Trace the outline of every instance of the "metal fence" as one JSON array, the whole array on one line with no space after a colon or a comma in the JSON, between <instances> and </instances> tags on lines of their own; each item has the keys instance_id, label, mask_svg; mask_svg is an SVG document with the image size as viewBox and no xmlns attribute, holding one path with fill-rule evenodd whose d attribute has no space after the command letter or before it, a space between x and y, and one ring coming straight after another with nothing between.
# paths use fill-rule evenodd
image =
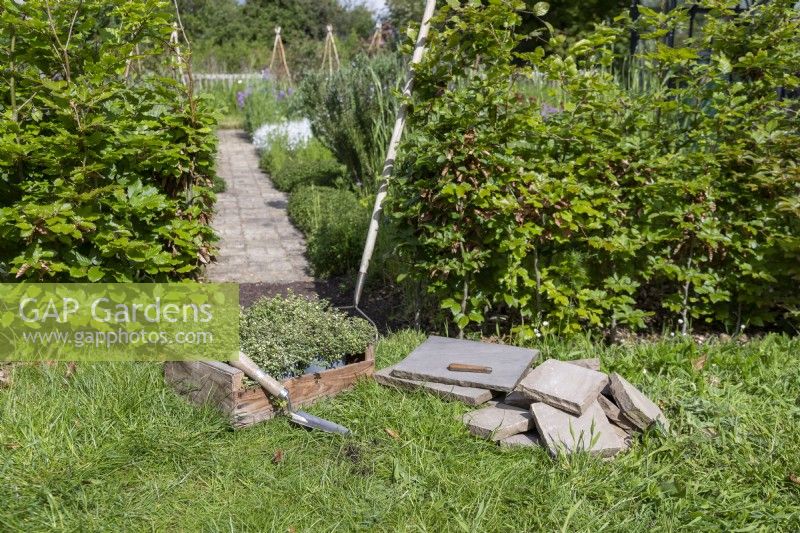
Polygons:
<instances>
[{"instance_id":1,"label":"metal fence","mask_svg":"<svg viewBox=\"0 0 800 533\"><path fill-rule=\"evenodd\" d=\"M686 2L675 0L665 0L653 2L643 2L639 0L632 0L630 8L630 15L632 20L637 20L639 16L639 6L644 6L668 12L675 9L680 5L685 6ZM697 32L702 31L702 18L711 10L692 3L688 8L689 22L686 38L692 38ZM761 2L753 2L749 0L741 0L732 8L736 15L744 13L759 3L765 3L770 0L761 0ZM781 99L787 98L800 99L800 88L788 89L783 86L776 89ZM630 37L630 56L635 54L640 41L639 33L632 27ZM676 39L676 33L674 28L668 32L663 42L670 47L675 47ZM800 10L800 1L795 7ZM733 77L729 74L729 79L733 82Z\"/></svg>"},{"instance_id":2,"label":"metal fence","mask_svg":"<svg viewBox=\"0 0 800 533\"><path fill-rule=\"evenodd\" d=\"M252 72L250 73L193 73L192 77L197 87L202 88L212 85L223 84L229 88L231 88L235 85L249 81L258 80L263 80L263 73Z\"/></svg>"}]
</instances>

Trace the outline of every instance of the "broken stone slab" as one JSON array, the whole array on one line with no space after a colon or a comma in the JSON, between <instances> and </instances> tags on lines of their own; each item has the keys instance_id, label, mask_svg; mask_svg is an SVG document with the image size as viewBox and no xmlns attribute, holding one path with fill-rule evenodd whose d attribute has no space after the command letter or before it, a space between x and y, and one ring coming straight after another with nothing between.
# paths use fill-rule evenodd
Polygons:
<instances>
[{"instance_id":1,"label":"broken stone slab","mask_svg":"<svg viewBox=\"0 0 800 533\"><path fill-rule=\"evenodd\" d=\"M520 392L516 389L507 393L503 401L503 403L526 409L529 409L530 405L534 400L527 398ZM529 368L523 373L522 380L534 369Z\"/></svg>"},{"instance_id":2,"label":"broken stone slab","mask_svg":"<svg viewBox=\"0 0 800 533\"><path fill-rule=\"evenodd\" d=\"M538 435L535 431L527 431L529 432L519 433L502 439L498 442L501 447L533 447L542 445Z\"/></svg>"},{"instance_id":3,"label":"broken stone slab","mask_svg":"<svg viewBox=\"0 0 800 533\"><path fill-rule=\"evenodd\" d=\"M613 396L610 385L610 378L609 381L607 385L602 389L601 394L602 395L609 399L613 400Z\"/></svg>"},{"instance_id":4,"label":"broken stone slab","mask_svg":"<svg viewBox=\"0 0 800 533\"><path fill-rule=\"evenodd\" d=\"M600 371L600 367L601 363L599 358L589 358L585 359L580 359L568 361L563 361L565 362L595 371Z\"/></svg>"},{"instance_id":5,"label":"broken stone slab","mask_svg":"<svg viewBox=\"0 0 800 533\"><path fill-rule=\"evenodd\" d=\"M603 410L607 417L613 424L630 433L637 430L636 426L624 416L618 406L605 396L601 394L598 396L597 401Z\"/></svg>"},{"instance_id":6,"label":"broken stone slab","mask_svg":"<svg viewBox=\"0 0 800 533\"><path fill-rule=\"evenodd\" d=\"M516 434L526 432L534 428L534 422L531 413L527 410L499 403L496 405L487 407L464 414L462 419L472 434L477 436L495 441L501 440Z\"/></svg>"},{"instance_id":7,"label":"broken stone slab","mask_svg":"<svg viewBox=\"0 0 800 533\"><path fill-rule=\"evenodd\" d=\"M634 425L640 430L644 430L654 423L659 422L665 430L669 428L669 423L660 408L633 385L617 373L611 373L610 378L610 386L613 397L622 414Z\"/></svg>"},{"instance_id":8,"label":"broken stone slab","mask_svg":"<svg viewBox=\"0 0 800 533\"><path fill-rule=\"evenodd\" d=\"M632 437L631 434L621 427L617 425L612 423L611 426L617 435L624 441L625 445L624 451L625 450L629 449L632 441Z\"/></svg>"},{"instance_id":9,"label":"broken stone slab","mask_svg":"<svg viewBox=\"0 0 800 533\"><path fill-rule=\"evenodd\" d=\"M504 345L431 336L407 357L396 365L390 374L400 378L509 392L515 387L538 354L537 350ZM449 370L448 366L453 363L461 363L492 367L492 373L462 372Z\"/></svg>"},{"instance_id":10,"label":"broken stone slab","mask_svg":"<svg viewBox=\"0 0 800 533\"><path fill-rule=\"evenodd\" d=\"M542 402L575 415L581 415L589 405L595 403L598 396L609 380L608 376L602 373L565 362L553 359L549 359L541 364L520 381L516 389L524 396L538 402Z\"/></svg>"},{"instance_id":11,"label":"broken stone slab","mask_svg":"<svg viewBox=\"0 0 800 533\"><path fill-rule=\"evenodd\" d=\"M528 409L535 400L526 396L520 390L516 389L507 394L503 402L507 404ZM584 359L565 361L563 362L598 371L600 367L600 361L597 357L590 359ZM533 369L530 369L523 377L523 381L526 375Z\"/></svg>"},{"instance_id":12,"label":"broken stone slab","mask_svg":"<svg viewBox=\"0 0 800 533\"><path fill-rule=\"evenodd\" d=\"M533 403L530 408L539 436L544 442L551 454L556 455L561 452L568 453L583 451L604 457L610 457L628 448L626 440L617 432L608 420L599 404L595 401L588 406L582 415L578 416L572 415L542 402Z\"/></svg>"},{"instance_id":13,"label":"broken stone slab","mask_svg":"<svg viewBox=\"0 0 800 533\"><path fill-rule=\"evenodd\" d=\"M518 390L514 390L506 394L503 403L521 408L528 409L535 400L525 396L522 392Z\"/></svg>"},{"instance_id":14,"label":"broken stone slab","mask_svg":"<svg viewBox=\"0 0 800 533\"><path fill-rule=\"evenodd\" d=\"M481 405L492 399L493 395L492 391L478 388L429 382L399 378L391 375L393 367L388 367L383 369L375 371L372 377L380 384L406 390L424 390L446 400L453 400L462 402L468 405Z\"/></svg>"}]
</instances>

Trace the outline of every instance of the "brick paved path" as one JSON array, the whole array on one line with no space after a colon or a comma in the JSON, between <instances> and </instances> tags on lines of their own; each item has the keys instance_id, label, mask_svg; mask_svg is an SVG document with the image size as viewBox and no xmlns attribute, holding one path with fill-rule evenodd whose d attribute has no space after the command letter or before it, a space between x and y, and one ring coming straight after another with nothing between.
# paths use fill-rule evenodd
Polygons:
<instances>
[{"instance_id":1,"label":"brick paved path","mask_svg":"<svg viewBox=\"0 0 800 533\"><path fill-rule=\"evenodd\" d=\"M257 153L243 132L239 130L219 130L218 172L227 184L227 191L218 195L217 212L212 224L222 239L218 243L217 261L208 268L207 276L210 281L285 283L311 281L308 266L304 257L305 243L303 236L289 221L286 210L287 196L273 187L267 176L259 169Z\"/></svg>"}]
</instances>

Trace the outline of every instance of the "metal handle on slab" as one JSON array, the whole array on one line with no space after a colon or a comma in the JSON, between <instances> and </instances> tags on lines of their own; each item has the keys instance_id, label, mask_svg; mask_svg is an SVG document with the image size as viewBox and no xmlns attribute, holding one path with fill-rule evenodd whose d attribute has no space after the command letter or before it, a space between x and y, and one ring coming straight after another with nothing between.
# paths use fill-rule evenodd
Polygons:
<instances>
[{"instance_id":1,"label":"metal handle on slab","mask_svg":"<svg viewBox=\"0 0 800 533\"><path fill-rule=\"evenodd\" d=\"M451 371L458 372L481 373L488 374L492 373L492 368L487 366L478 365L463 363L450 363L447 368Z\"/></svg>"}]
</instances>

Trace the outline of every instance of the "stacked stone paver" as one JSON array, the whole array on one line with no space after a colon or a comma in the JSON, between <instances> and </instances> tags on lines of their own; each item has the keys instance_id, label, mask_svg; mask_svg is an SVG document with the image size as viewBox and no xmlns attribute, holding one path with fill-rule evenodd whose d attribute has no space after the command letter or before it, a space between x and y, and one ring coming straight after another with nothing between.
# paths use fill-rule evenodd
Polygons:
<instances>
[{"instance_id":1,"label":"stacked stone paver","mask_svg":"<svg viewBox=\"0 0 800 533\"><path fill-rule=\"evenodd\" d=\"M656 423L668 432L669 424L661 409L638 389L615 372L610 375L600 371L601 363L598 358L565 361L550 359L531 369L529 365L535 356L528 358L526 365L519 366L504 358L509 347L495 344L481 343L432 336L398 364L376 372L375 379L382 384L404 389L425 390L445 399L458 401L482 408L463 414L461 419L473 435L497 442L501 447L526 448L544 447L553 455L587 452L607 459L628 449L638 434ZM465 362L502 370L504 380L490 382L485 372L444 372L450 362ZM504 392L506 396L499 401L490 400ZM506 380L516 384L509 388ZM484 380L480 385L474 380Z\"/></svg>"},{"instance_id":2,"label":"stacked stone paver","mask_svg":"<svg viewBox=\"0 0 800 533\"><path fill-rule=\"evenodd\" d=\"M289 221L286 209L288 199L287 195L275 189L268 177L260 170L258 154L241 130L219 130L218 172L227 185L226 191L218 194L217 211L212 223L220 238L216 260L207 270L207 276L210 281L227 282L243 282L286 283L311 281L307 262L304 256L305 244L303 236Z\"/></svg>"}]
</instances>

